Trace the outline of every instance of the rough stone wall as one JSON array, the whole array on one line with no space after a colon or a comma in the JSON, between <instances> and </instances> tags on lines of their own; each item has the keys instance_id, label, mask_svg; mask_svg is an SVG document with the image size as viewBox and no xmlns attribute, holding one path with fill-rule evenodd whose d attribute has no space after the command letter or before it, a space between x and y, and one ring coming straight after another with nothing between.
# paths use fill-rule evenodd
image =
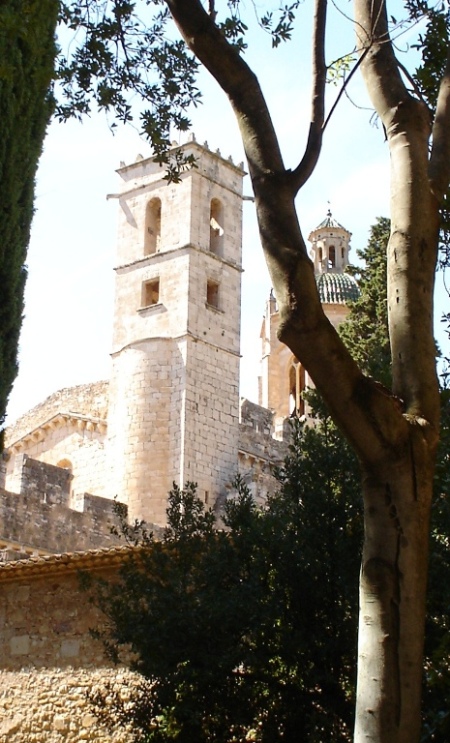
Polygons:
<instances>
[{"instance_id":1,"label":"rough stone wall","mask_svg":"<svg viewBox=\"0 0 450 743\"><path fill-rule=\"evenodd\" d=\"M273 412L242 398L240 410L239 445L239 472L244 479L257 503L263 505L268 495L275 492L278 485L272 473L273 465L281 465L288 452L290 440L290 431L288 421L280 433L282 438L274 439L273 434Z\"/></svg>"},{"instance_id":2,"label":"rough stone wall","mask_svg":"<svg viewBox=\"0 0 450 743\"><path fill-rule=\"evenodd\" d=\"M124 668L116 668L105 658L102 645L91 637L89 629L103 625L104 619L88 600L88 596L80 590L78 576L68 557L65 563L55 561L43 566L29 561L2 568L0 575L0 743L126 743L130 739L122 729L111 734L100 727L86 694L96 688L104 688L106 681L126 693L127 686L133 683L133 675ZM113 577L113 569L101 572L104 577ZM83 557L81 563L86 564L87 560Z\"/></svg>"},{"instance_id":3,"label":"rough stone wall","mask_svg":"<svg viewBox=\"0 0 450 743\"><path fill-rule=\"evenodd\" d=\"M63 389L56 392L22 416L12 425L8 427L5 433L5 447L8 448L13 443L59 412L74 412L105 420L108 406L108 381L100 381Z\"/></svg>"},{"instance_id":4,"label":"rough stone wall","mask_svg":"<svg viewBox=\"0 0 450 743\"><path fill-rule=\"evenodd\" d=\"M111 454L111 492L127 499L130 516L162 524L166 521L167 495L174 481L181 486L188 480L199 482L199 492L211 505L237 471L241 259L242 169L192 141L181 149L197 158L197 168L184 172L177 187L167 186L161 168L152 159L140 160L117 171L121 177L113 342L113 363L108 424L109 446ZM217 252L211 214L217 203L220 207L220 248ZM156 202L158 206L158 227L150 218ZM154 236L154 229L160 230L157 241L149 249L149 236Z\"/></svg>"},{"instance_id":5,"label":"rough stone wall","mask_svg":"<svg viewBox=\"0 0 450 743\"><path fill-rule=\"evenodd\" d=\"M106 682L110 682L114 690L123 691L133 681L132 676L123 670L116 671L102 667L100 662L97 668L79 669L54 667L42 669L36 669L27 665L20 671L0 670L0 743L64 743L131 743L132 738L124 729L118 729L111 733L100 725L87 699L87 694L96 688L103 689Z\"/></svg>"},{"instance_id":6,"label":"rough stone wall","mask_svg":"<svg viewBox=\"0 0 450 743\"><path fill-rule=\"evenodd\" d=\"M9 449L10 457L6 467L6 481L5 486L9 491L17 492L17 487L15 471L15 460L25 452L29 457L54 465L64 462L64 467L69 467L72 474L72 484L71 489L74 494L86 492L93 492L100 496L108 495L107 486L108 474L105 449L106 433L106 425L98 425L82 418L59 416L56 421L22 443L20 449L16 446Z\"/></svg>"},{"instance_id":7,"label":"rough stone wall","mask_svg":"<svg viewBox=\"0 0 450 743\"><path fill-rule=\"evenodd\" d=\"M183 416L184 439L183 450L182 484L187 481L198 482L198 496L211 507L224 496L238 470L239 408L238 383L239 365L239 356L225 351L210 343L190 339L187 343L187 354L189 373L187 380Z\"/></svg>"},{"instance_id":8,"label":"rough stone wall","mask_svg":"<svg viewBox=\"0 0 450 743\"><path fill-rule=\"evenodd\" d=\"M112 430L109 442L111 461L111 474L110 491L128 504L131 519L142 518L150 522L164 523L168 492L172 484L168 475L175 439L172 435L171 427L180 428L180 409L171 410L171 401L175 394L180 374L184 365L177 357L173 341L164 338L145 342L125 349L114 363L113 389L117 389L117 394L113 394L108 427Z\"/></svg>"},{"instance_id":9,"label":"rough stone wall","mask_svg":"<svg viewBox=\"0 0 450 743\"><path fill-rule=\"evenodd\" d=\"M0 490L0 543L18 542L26 547L31 547L49 552L63 552L86 549L117 544L117 538L110 533L111 527L117 520L113 511L113 501L88 494L81 495L77 503L78 510L73 510L69 504L70 474L67 470L30 459L25 454L17 458L18 489L16 493Z\"/></svg>"}]
</instances>

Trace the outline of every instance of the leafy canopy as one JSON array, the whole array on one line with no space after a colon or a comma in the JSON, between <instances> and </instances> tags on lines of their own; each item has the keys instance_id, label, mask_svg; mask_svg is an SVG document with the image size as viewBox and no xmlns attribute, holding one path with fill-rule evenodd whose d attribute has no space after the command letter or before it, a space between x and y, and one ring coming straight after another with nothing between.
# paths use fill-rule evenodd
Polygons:
<instances>
[{"instance_id":1,"label":"leafy canopy","mask_svg":"<svg viewBox=\"0 0 450 743\"><path fill-rule=\"evenodd\" d=\"M125 564L118 584L97 586L97 600L113 628L106 638L112 657L119 657L121 644L128 644L136 658L132 666L146 679L131 703L123 704L117 694L112 708L104 702L111 692L94 700L110 724L133 722L137 739L167 743L189 741L228 743L246 739L267 743L276 739L322 741L325 734L337 741L350 741L352 725L357 613L357 581L362 523L358 500L358 480L352 476L355 466L352 455L329 420L314 429L294 425L292 450L278 476L281 490L268 500L266 511L258 511L243 481L239 481L237 498L228 504L225 515L226 531L217 531L211 513L205 513L191 483L183 491L175 487L169 497L169 525L161 542L146 537L143 550Z\"/></svg>"}]
</instances>

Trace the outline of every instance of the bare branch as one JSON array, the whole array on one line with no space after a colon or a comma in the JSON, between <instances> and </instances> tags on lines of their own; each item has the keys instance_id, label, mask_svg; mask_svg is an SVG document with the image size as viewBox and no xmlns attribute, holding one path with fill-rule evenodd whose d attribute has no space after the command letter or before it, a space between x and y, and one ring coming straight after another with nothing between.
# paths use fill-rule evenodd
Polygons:
<instances>
[{"instance_id":1,"label":"bare branch","mask_svg":"<svg viewBox=\"0 0 450 743\"><path fill-rule=\"evenodd\" d=\"M342 96L345 92L353 76L362 63L364 59L370 48L370 45L363 51L362 55L358 59L355 65L345 80L333 105L324 123L323 128L324 132L340 100Z\"/></svg>"},{"instance_id":2,"label":"bare branch","mask_svg":"<svg viewBox=\"0 0 450 743\"><path fill-rule=\"evenodd\" d=\"M390 41L386 11L385 0L357 0L355 4L355 28L361 60L361 68L374 106L387 129L388 122L384 120L384 116L391 110L397 107L399 103L407 100L409 96L399 70L399 66Z\"/></svg>"},{"instance_id":3,"label":"bare branch","mask_svg":"<svg viewBox=\"0 0 450 743\"><path fill-rule=\"evenodd\" d=\"M388 249L388 290L389 324L392 354L393 392L405 401L405 412L414 415L419 414L435 424L439 417L439 406L435 376L434 342L431 311L437 246L438 224L437 202L430 190L428 148L431 129L430 113L424 102L412 96L407 89L391 44L387 43L388 25L384 0L356 0L356 32L361 49L370 47L360 67L370 96L385 129L391 160L391 236ZM446 83L447 112L441 111L441 125L448 130L450 119L448 104L450 85ZM449 138L446 134L440 138L443 144Z\"/></svg>"},{"instance_id":4,"label":"bare branch","mask_svg":"<svg viewBox=\"0 0 450 743\"><path fill-rule=\"evenodd\" d=\"M236 114L253 180L263 177L268 173L275 174L284 181L286 173L278 141L265 100L256 76L236 49L230 44L203 7L200 0L166 0L167 5L184 39L192 51L213 76L227 95Z\"/></svg>"},{"instance_id":5,"label":"bare branch","mask_svg":"<svg viewBox=\"0 0 450 743\"><path fill-rule=\"evenodd\" d=\"M215 0L209 0L208 4L209 8L209 14L212 19L215 20L217 14L215 8Z\"/></svg>"},{"instance_id":6,"label":"bare branch","mask_svg":"<svg viewBox=\"0 0 450 743\"><path fill-rule=\"evenodd\" d=\"M432 131L432 137L433 141L430 160L429 171L430 183L432 191L439 203L441 203L449 185L450 177L450 49L449 47L447 58L446 66L439 90L434 123Z\"/></svg>"},{"instance_id":7,"label":"bare branch","mask_svg":"<svg viewBox=\"0 0 450 743\"><path fill-rule=\"evenodd\" d=\"M325 87L327 69L325 59L325 39L327 0L316 0L315 9L313 35L313 82L311 123L305 152L301 161L292 173L291 181L294 188L297 193L311 175L317 163L321 150L323 134Z\"/></svg>"}]
</instances>

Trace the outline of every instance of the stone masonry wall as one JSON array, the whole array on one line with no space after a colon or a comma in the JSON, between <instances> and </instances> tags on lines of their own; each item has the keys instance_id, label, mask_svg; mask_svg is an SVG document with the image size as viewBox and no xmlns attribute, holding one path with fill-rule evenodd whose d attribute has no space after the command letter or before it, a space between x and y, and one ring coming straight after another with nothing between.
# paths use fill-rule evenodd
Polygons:
<instances>
[{"instance_id":1,"label":"stone masonry wall","mask_svg":"<svg viewBox=\"0 0 450 743\"><path fill-rule=\"evenodd\" d=\"M19 455L19 461L22 452L30 457L52 465L63 466L70 469L72 475L71 492L76 493L91 492L101 496L109 495L108 489L106 455L105 449L106 431L106 424L99 426L78 417L66 418L60 415L51 428L47 427L41 435L27 438L17 455L15 446L9 450L10 456L6 469L6 488L11 491L17 491L16 477L15 472L16 467L15 462Z\"/></svg>"},{"instance_id":2,"label":"stone masonry wall","mask_svg":"<svg viewBox=\"0 0 450 743\"><path fill-rule=\"evenodd\" d=\"M100 725L87 699L87 694L98 688L104 688L105 683L111 683L114 690L123 691L132 681L132 676L124 670L115 671L101 666L97 668L79 669L69 667L63 670L57 667L41 670L25 667L21 671L0 670L0 743L64 743L131 743L131 737L122 728L111 733Z\"/></svg>"},{"instance_id":3,"label":"stone masonry wall","mask_svg":"<svg viewBox=\"0 0 450 743\"><path fill-rule=\"evenodd\" d=\"M77 504L79 510L71 509L69 503L70 471L31 459L24 454L17 458L17 494L0 489L0 539L6 543L13 541L49 552L67 552L117 544L117 538L110 533L111 526L117 522L113 509L113 501L88 494L82 494Z\"/></svg>"},{"instance_id":4,"label":"stone masonry wall","mask_svg":"<svg viewBox=\"0 0 450 743\"><path fill-rule=\"evenodd\" d=\"M24 561L0 568L0 743L120 743L126 743L130 739L122 729L111 734L100 727L86 694L96 688L104 688L107 681L126 695L128 685L133 684L133 675L125 669L113 667L104 656L102 644L90 637L90 628L102 626L104 619L80 589L76 566L95 569L95 562L109 559L108 552L97 555L86 555L59 560L53 557ZM108 568L99 573L104 577L113 577L115 568ZM111 555L115 558L121 554L112 550Z\"/></svg>"},{"instance_id":5,"label":"stone masonry wall","mask_svg":"<svg viewBox=\"0 0 450 743\"><path fill-rule=\"evenodd\" d=\"M23 436L56 414L62 411L80 413L105 420L108 406L108 381L101 381L62 389L54 393L41 403L30 410L22 416L13 424L7 428L5 438L5 448L9 446Z\"/></svg>"},{"instance_id":6,"label":"stone masonry wall","mask_svg":"<svg viewBox=\"0 0 450 743\"><path fill-rule=\"evenodd\" d=\"M290 440L289 423L281 430L282 438L273 439L273 412L268 410L245 399L241 399L240 412L239 439L239 472L248 486L257 504L263 506L268 495L277 491L278 484L272 473L273 465L281 465L288 452Z\"/></svg>"}]
</instances>

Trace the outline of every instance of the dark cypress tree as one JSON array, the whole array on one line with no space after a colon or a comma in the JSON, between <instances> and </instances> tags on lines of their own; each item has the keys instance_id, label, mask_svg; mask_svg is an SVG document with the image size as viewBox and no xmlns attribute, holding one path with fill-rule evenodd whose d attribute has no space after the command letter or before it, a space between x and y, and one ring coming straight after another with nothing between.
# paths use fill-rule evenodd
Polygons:
<instances>
[{"instance_id":1,"label":"dark cypress tree","mask_svg":"<svg viewBox=\"0 0 450 743\"><path fill-rule=\"evenodd\" d=\"M51 84L54 71L55 45L54 39L59 3L55 0L4 0L0 5L0 262L0 426L4 419L8 397L17 372L17 351L23 311L23 298L26 275L25 263L33 212L35 176L47 126L53 107Z\"/></svg>"},{"instance_id":2,"label":"dark cypress tree","mask_svg":"<svg viewBox=\"0 0 450 743\"><path fill-rule=\"evenodd\" d=\"M357 250L358 257L364 262L363 267L353 267L349 270L357 279L360 291L359 299L351 303L351 311L346 321L339 328L340 334L363 370L390 389L391 385L391 358L389 341L386 288L386 254L390 231L390 220L382 217L377 219L376 223L371 228L368 242L366 248Z\"/></svg>"}]
</instances>

